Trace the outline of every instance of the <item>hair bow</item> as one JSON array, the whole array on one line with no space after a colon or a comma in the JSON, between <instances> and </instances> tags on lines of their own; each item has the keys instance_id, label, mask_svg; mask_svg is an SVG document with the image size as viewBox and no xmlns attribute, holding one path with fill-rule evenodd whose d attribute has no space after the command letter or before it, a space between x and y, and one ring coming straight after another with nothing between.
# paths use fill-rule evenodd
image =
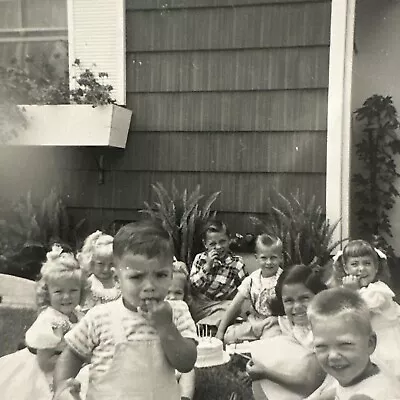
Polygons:
<instances>
[{"instance_id":1,"label":"hair bow","mask_svg":"<svg viewBox=\"0 0 400 400\"><path fill-rule=\"evenodd\" d=\"M374 247L373 248L375 252L376 252L379 257L379 258L384 259L386 260L387 258L386 254L380 250ZM337 262L339 258L343 255L343 251L339 249L333 258L333 261L336 262Z\"/></svg>"}]
</instances>

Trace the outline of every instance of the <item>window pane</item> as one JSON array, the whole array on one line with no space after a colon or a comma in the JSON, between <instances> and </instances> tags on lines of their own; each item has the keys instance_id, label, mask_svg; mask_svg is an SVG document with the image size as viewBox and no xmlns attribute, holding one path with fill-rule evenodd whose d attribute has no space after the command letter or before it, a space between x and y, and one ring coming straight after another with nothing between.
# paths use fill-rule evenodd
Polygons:
<instances>
[{"instance_id":1,"label":"window pane","mask_svg":"<svg viewBox=\"0 0 400 400\"><path fill-rule=\"evenodd\" d=\"M53 27L67 28L67 0L22 0L22 16L23 14L22 22L23 26L27 28L38 27L44 28Z\"/></svg>"}]
</instances>

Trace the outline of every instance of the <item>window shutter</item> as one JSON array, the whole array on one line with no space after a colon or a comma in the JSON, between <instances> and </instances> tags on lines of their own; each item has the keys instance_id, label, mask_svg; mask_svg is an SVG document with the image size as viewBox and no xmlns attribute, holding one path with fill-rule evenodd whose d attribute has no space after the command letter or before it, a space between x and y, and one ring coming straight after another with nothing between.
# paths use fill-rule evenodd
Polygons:
<instances>
[{"instance_id":1,"label":"window shutter","mask_svg":"<svg viewBox=\"0 0 400 400\"><path fill-rule=\"evenodd\" d=\"M89 68L96 73L105 72L110 76L107 82L114 87L113 96L120 105L126 105L126 67L125 44L125 0L68 0L68 25L70 84L73 88L75 83L72 77L80 72L71 65L79 58L82 68Z\"/></svg>"}]
</instances>

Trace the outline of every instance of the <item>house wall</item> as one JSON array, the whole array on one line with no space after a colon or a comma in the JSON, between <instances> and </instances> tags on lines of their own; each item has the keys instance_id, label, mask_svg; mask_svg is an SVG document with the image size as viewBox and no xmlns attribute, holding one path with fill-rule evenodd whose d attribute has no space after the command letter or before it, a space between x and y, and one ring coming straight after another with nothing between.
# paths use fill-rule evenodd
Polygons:
<instances>
[{"instance_id":1,"label":"house wall","mask_svg":"<svg viewBox=\"0 0 400 400\"><path fill-rule=\"evenodd\" d=\"M395 106L400 113L400 88L398 84L400 56L400 27L399 23L400 17L400 2L391 0L364 0L357 3L356 9L355 32L356 54L354 55L352 96L353 110L361 106L368 97L374 94L379 94L385 96L391 95ZM390 215L390 219L394 238L390 240L397 253L400 254L400 201L398 200ZM356 238L360 233L357 228L357 222L354 212L357 204L353 201L352 236ZM352 159L352 172L362 171L362 166L357 159L353 145ZM354 121L353 136L353 144L360 139L361 133L359 125ZM396 185L400 191L400 179ZM400 163L397 162L398 167L400 171Z\"/></svg>"},{"instance_id":2,"label":"house wall","mask_svg":"<svg viewBox=\"0 0 400 400\"><path fill-rule=\"evenodd\" d=\"M169 190L174 180L179 190L192 189L199 183L205 195L221 189L222 193L216 203L216 208L235 232L249 229L248 215L267 213L267 200L274 188L286 196L299 190L302 200L307 203L315 194L318 205L325 206L326 128L330 19L330 0L198 0L172 0L165 2L150 0L127 0L127 105L134 113L126 150L100 149L93 150L81 148L40 149L28 148L10 151L0 160L0 190L7 196L13 196L31 187L37 197L55 183L60 186L70 208L77 218L85 216L92 221L102 221L105 226L112 221L136 219L144 201L152 201L151 183L160 182ZM104 154L104 183L99 186L96 156Z\"/></svg>"}]
</instances>

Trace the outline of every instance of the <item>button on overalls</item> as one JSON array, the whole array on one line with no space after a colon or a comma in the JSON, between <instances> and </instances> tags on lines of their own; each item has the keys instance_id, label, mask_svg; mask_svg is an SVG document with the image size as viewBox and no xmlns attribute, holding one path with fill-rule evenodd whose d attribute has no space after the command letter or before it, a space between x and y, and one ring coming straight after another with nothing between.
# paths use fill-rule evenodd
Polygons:
<instances>
[{"instance_id":1,"label":"button on overalls","mask_svg":"<svg viewBox=\"0 0 400 400\"><path fill-rule=\"evenodd\" d=\"M175 375L175 371L168 361L161 346L159 337L129 342L123 330L122 321L121 316L117 313L112 316L112 324L115 343L115 353L109 370L94 382L90 382L86 399L91 400L180 400L180 390Z\"/></svg>"}]
</instances>

